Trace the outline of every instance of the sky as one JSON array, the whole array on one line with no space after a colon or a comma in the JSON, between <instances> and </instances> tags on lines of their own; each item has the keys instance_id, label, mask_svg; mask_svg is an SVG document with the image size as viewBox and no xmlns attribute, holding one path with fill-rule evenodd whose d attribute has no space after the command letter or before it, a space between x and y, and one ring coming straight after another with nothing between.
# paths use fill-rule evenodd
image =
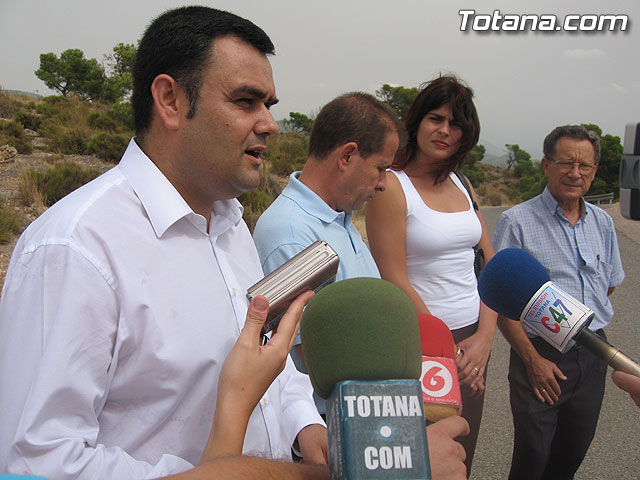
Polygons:
<instances>
[{"instance_id":1,"label":"sky","mask_svg":"<svg viewBox=\"0 0 640 480\"><path fill-rule=\"evenodd\" d=\"M305 1L301 0L200 0L200 4L227 10L251 20L265 30L277 48L271 60L279 103L271 109L277 120L287 118L292 110L313 116L324 104L342 93L358 90L374 94L384 83L414 88L442 73L454 73L473 88L482 129L480 143L496 156L506 152L504 144L518 144L537 160L541 159L543 138L556 126L573 123L596 123L606 133L623 137L626 123L640 123L640 3L636 0L611 0L606 2L590 0L540 1L508 0L344 0ZM41 53L59 53L70 48L80 48L87 58L103 59L117 43L136 43L151 20L168 8L199 2L161 0L0 0L0 88L45 94L53 94L35 75ZM475 10L477 26L485 26L483 15L502 15L496 25L508 26L507 15L556 15L560 22L567 15L629 15L626 32L518 31L461 31L463 17L459 10Z\"/></svg>"}]
</instances>

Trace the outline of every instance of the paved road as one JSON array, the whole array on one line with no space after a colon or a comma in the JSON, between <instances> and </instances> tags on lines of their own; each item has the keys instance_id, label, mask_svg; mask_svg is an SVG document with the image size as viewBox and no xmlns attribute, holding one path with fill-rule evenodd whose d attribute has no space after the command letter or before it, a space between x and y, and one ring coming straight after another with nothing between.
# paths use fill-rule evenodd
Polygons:
<instances>
[{"instance_id":1,"label":"paved road","mask_svg":"<svg viewBox=\"0 0 640 480\"><path fill-rule=\"evenodd\" d=\"M586 458L576 475L576 480L627 480L640 479L640 411L627 395L616 387L609 377L597 432ZM489 365L488 384L483 421L474 462L472 480L507 479L511 459L513 434L508 398L507 370L509 346L498 331ZM621 217L617 211L610 211L616 225L626 279L611 296L616 315L612 324L607 330L610 342L636 360L640 360L640 322L638 316L640 298L640 222L632 222ZM481 209L491 232L504 207L489 207Z\"/></svg>"}]
</instances>

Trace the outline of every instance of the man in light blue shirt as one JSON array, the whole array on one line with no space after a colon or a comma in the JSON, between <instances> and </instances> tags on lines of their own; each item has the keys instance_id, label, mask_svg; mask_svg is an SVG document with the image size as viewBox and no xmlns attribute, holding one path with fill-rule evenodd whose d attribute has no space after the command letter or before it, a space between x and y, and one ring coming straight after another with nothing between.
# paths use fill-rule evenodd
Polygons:
<instances>
[{"instance_id":1,"label":"man in light blue shirt","mask_svg":"<svg viewBox=\"0 0 640 480\"><path fill-rule=\"evenodd\" d=\"M292 173L287 187L258 220L253 235L265 275L317 240L326 240L340 257L337 280L356 277L380 277L376 264L360 234L352 222L353 212L362 208L364 203L386 187L386 171L390 166L398 148L400 127L396 116L387 106L368 94L356 92L340 96L326 105L317 116L310 138L308 158L302 171ZM305 371L299 343L291 354L298 368ZM316 398L320 413L324 413L324 404Z\"/></svg>"},{"instance_id":2,"label":"man in light blue shirt","mask_svg":"<svg viewBox=\"0 0 640 480\"><path fill-rule=\"evenodd\" d=\"M582 197L589 189L597 171L600 155L600 143L597 135L580 126L562 126L553 130L545 139L542 165L549 182L542 194L503 213L494 231L493 242L496 251L511 247L524 249L533 255L547 270L553 283L596 312L589 328L602 336L613 315L613 308L608 297L624 277L615 229L611 218L604 210L583 201ZM511 408L514 422L514 450L509 479L521 480L553 478L572 479L587 452L595 431L604 392L607 364L579 345L563 355L517 321L499 317L498 326L512 347L509 374Z\"/></svg>"}]
</instances>

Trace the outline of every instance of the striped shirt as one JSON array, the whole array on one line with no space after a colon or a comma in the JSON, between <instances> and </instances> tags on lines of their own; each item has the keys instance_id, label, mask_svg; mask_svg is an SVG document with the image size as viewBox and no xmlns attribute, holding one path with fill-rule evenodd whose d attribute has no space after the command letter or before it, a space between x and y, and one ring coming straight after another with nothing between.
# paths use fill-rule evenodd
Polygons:
<instances>
[{"instance_id":1,"label":"striped shirt","mask_svg":"<svg viewBox=\"0 0 640 480\"><path fill-rule=\"evenodd\" d=\"M521 248L533 255L547 270L551 279L558 287L571 295L594 311L595 317L589 328L595 331L608 325L613 315L613 308L607 295L608 289L621 284L625 276L622 266L615 229L611 217L602 209L581 200L583 214L574 227L563 214L561 208L546 187L542 194L503 212L495 228L492 241L496 252L506 248ZM528 336L535 336L534 332L525 326Z\"/></svg>"}]
</instances>

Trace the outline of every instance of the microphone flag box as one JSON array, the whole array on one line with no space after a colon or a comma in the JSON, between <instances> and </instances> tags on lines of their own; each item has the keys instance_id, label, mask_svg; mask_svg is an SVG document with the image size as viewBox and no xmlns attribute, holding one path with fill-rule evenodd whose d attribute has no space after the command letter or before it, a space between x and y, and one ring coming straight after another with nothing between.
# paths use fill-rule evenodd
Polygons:
<instances>
[{"instance_id":1,"label":"microphone flag box","mask_svg":"<svg viewBox=\"0 0 640 480\"><path fill-rule=\"evenodd\" d=\"M463 406L461 398L461 393L458 378L457 367L453 358L422 356L422 371L420 379L426 419L430 424L449 416L460 415Z\"/></svg>"},{"instance_id":2,"label":"microphone flag box","mask_svg":"<svg viewBox=\"0 0 640 480\"><path fill-rule=\"evenodd\" d=\"M584 328L588 327L594 317L594 312L573 297L557 288L551 281L544 283L531 299L523 311L520 318L521 322L533 329L549 343L559 351L564 353L574 346L575 342L573 338Z\"/></svg>"},{"instance_id":3,"label":"microphone flag box","mask_svg":"<svg viewBox=\"0 0 640 480\"><path fill-rule=\"evenodd\" d=\"M258 295L264 295L269 303L269 311L262 332L266 334L276 328L282 316L296 297L307 290L312 290L317 293L321 289L335 281L339 264L339 256L326 241L317 240L313 243L266 276L255 284L248 288L246 296L250 303Z\"/></svg>"},{"instance_id":4,"label":"microphone flag box","mask_svg":"<svg viewBox=\"0 0 640 480\"><path fill-rule=\"evenodd\" d=\"M408 380L362 381L349 380L337 383L327 401L327 426L329 434L329 456L330 478L334 480L387 479L431 479L421 388L419 380Z\"/></svg>"}]
</instances>

